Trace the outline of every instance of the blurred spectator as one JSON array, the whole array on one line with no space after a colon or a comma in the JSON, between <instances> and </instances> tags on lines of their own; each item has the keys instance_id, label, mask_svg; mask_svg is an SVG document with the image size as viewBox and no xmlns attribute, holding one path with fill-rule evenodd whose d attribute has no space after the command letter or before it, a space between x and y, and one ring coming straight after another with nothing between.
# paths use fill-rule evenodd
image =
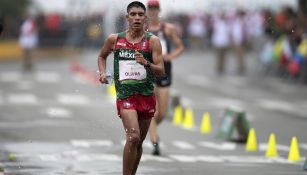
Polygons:
<instances>
[{"instance_id":1,"label":"blurred spectator","mask_svg":"<svg viewBox=\"0 0 307 175\"><path fill-rule=\"evenodd\" d=\"M24 21L21 26L20 31L19 43L21 47L23 50L23 67L24 71L31 71L33 68L33 61L32 54L33 50L37 47L38 39L37 25L35 20L32 16L28 16Z\"/></svg>"},{"instance_id":2,"label":"blurred spectator","mask_svg":"<svg viewBox=\"0 0 307 175\"><path fill-rule=\"evenodd\" d=\"M244 22L244 15L245 15L244 11L239 10L239 11L233 14L233 16L231 16L229 20L230 26L230 37L232 49L233 49L237 57L238 65L238 73L241 74L245 73L245 57L244 59L245 48L243 47L244 41L246 37L246 30Z\"/></svg>"},{"instance_id":3,"label":"blurred spectator","mask_svg":"<svg viewBox=\"0 0 307 175\"><path fill-rule=\"evenodd\" d=\"M46 16L45 23L45 27L47 30L51 35L55 35L60 31L61 25L61 16L57 14L50 14Z\"/></svg>"},{"instance_id":4,"label":"blurred spectator","mask_svg":"<svg viewBox=\"0 0 307 175\"><path fill-rule=\"evenodd\" d=\"M224 64L225 60L226 52L229 47L230 42L229 37L228 30L229 32L229 26L227 25L226 18L224 13L222 13L222 14L214 16L212 20L212 44L216 51L216 69L219 74L223 73L224 71Z\"/></svg>"},{"instance_id":5,"label":"blurred spectator","mask_svg":"<svg viewBox=\"0 0 307 175\"><path fill-rule=\"evenodd\" d=\"M1 22L0 24L0 37L1 35L3 30L3 26Z\"/></svg>"},{"instance_id":6,"label":"blurred spectator","mask_svg":"<svg viewBox=\"0 0 307 175\"><path fill-rule=\"evenodd\" d=\"M203 49L204 45L204 38L206 34L207 30L204 22L204 18L203 15L197 14L196 14L192 16L188 25L188 31L190 39L190 44L191 48L194 48Z\"/></svg>"}]
</instances>

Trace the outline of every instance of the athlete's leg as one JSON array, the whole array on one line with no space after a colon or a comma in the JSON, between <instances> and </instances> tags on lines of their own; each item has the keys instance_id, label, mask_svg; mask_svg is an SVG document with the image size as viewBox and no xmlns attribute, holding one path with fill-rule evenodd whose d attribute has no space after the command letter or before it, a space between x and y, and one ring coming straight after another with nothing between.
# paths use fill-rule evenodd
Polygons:
<instances>
[{"instance_id":1,"label":"athlete's leg","mask_svg":"<svg viewBox=\"0 0 307 175\"><path fill-rule=\"evenodd\" d=\"M151 119L146 119L148 120L139 120L140 136L141 141L139 143L137 147L137 155L134 166L132 173L133 174L135 174L137 170L142 154L143 150L142 148L142 144L144 140L145 139L150 125Z\"/></svg>"},{"instance_id":2,"label":"athlete's leg","mask_svg":"<svg viewBox=\"0 0 307 175\"><path fill-rule=\"evenodd\" d=\"M124 127L126 134L126 142L124 147L123 158L123 175L133 175L132 172L133 172L137 157L137 149L139 145L141 140L140 133L140 129L138 121L138 116L136 111L135 110L127 109L120 109L120 113Z\"/></svg>"},{"instance_id":3,"label":"athlete's leg","mask_svg":"<svg viewBox=\"0 0 307 175\"><path fill-rule=\"evenodd\" d=\"M216 49L217 53L217 61L216 68L218 69L216 69L218 74L222 74L224 71L225 64L226 48L218 48Z\"/></svg>"},{"instance_id":4,"label":"athlete's leg","mask_svg":"<svg viewBox=\"0 0 307 175\"><path fill-rule=\"evenodd\" d=\"M167 112L169 99L170 93L170 88L168 87L157 87L156 89L156 93L158 100L157 99L158 103L156 104L158 104L155 118L154 118L158 126L158 124L160 124L165 117Z\"/></svg>"},{"instance_id":5,"label":"athlete's leg","mask_svg":"<svg viewBox=\"0 0 307 175\"><path fill-rule=\"evenodd\" d=\"M167 112L168 107L168 103L170 91L170 88L168 87L155 87L155 93L157 101L156 110L154 117L150 125L149 132L151 142L155 145L153 146L156 147L153 153L154 155L158 155L160 154L158 148L159 150L158 146L159 138L157 130L157 125L160 124L165 117Z\"/></svg>"}]
</instances>

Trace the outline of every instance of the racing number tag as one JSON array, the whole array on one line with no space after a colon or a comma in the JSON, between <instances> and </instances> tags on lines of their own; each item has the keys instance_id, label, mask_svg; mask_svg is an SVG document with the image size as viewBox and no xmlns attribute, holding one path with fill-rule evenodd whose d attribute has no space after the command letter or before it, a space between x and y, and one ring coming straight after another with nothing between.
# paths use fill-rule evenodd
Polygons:
<instances>
[{"instance_id":1,"label":"racing number tag","mask_svg":"<svg viewBox=\"0 0 307 175\"><path fill-rule=\"evenodd\" d=\"M146 70L143 65L142 65L138 63L134 60L123 60L119 61L119 79L120 81L129 80L135 80L140 81L146 79L147 74Z\"/></svg>"}]
</instances>

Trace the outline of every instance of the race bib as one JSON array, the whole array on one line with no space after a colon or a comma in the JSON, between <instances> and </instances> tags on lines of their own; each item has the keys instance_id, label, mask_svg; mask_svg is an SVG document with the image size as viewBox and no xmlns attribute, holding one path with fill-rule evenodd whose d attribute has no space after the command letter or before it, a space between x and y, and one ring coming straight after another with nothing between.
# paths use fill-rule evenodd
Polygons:
<instances>
[{"instance_id":1,"label":"race bib","mask_svg":"<svg viewBox=\"0 0 307 175\"><path fill-rule=\"evenodd\" d=\"M130 80L133 80L134 82L138 81L142 81L142 80L146 79L147 75L146 68L145 70L144 66L138 63L134 60L122 60L120 61L119 62L119 80L123 82Z\"/></svg>"}]
</instances>

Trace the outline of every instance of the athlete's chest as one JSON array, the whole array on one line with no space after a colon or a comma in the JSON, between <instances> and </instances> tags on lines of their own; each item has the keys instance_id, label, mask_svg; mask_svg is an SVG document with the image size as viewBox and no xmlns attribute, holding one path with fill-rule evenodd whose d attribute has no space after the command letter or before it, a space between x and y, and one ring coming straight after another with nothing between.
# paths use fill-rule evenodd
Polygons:
<instances>
[{"instance_id":1,"label":"athlete's chest","mask_svg":"<svg viewBox=\"0 0 307 175\"><path fill-rule=\"evenodd\" d=\"M136 43L129 42L126 38L118 38L115 44L114 49L117 50L132 50L136 51L134 50L149 52L150 50L150 48L149 41L145 39L145 38L140 41Z\"/></svg>"}]
</instances>

